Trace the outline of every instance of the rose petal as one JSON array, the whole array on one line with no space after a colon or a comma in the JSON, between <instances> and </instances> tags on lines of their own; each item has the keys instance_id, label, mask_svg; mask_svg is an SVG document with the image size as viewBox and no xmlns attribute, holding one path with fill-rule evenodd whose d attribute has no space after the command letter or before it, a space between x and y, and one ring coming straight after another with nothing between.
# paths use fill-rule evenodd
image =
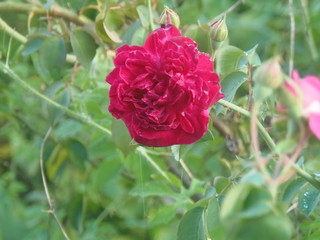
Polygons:
<instances>
[{"instance_id":1,"label":"rose petal","mask_svg":"<svg viewBox=\"0 0 320 240\"><path fill-rule=\"evenodd\" d=\"M320 140L320 114L312 114L309 118L309 127L310 129L316 137Z\"/></svg>"}]
</instances>

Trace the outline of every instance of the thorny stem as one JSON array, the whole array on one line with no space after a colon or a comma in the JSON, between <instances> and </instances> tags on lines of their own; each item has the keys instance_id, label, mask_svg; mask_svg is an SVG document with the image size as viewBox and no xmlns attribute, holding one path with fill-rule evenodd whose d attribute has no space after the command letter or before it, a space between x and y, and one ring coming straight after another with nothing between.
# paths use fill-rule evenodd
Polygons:
<instances>
[{"instance_id":1,"label":"thorny stem","mask_svg":"<svg viewBox=\"0 0 320 240\"><path fill-rule=\"evenodd\" d=\"M151 0L148 0L148 9L149 19L151 30L152 32L155 28L153 21L152 7Z\"/></svg>"},{"instance_id":2,"label":"thorny stem","mask_svg":"<svg viewBox=\"0 0 320 240\"><path fill-rule=\"evenodd\" d=\"M49 10L45 9L42 5L38 5L26 3L25 3L3 2L1 3L0 4L0 13L5 12L26 13L32 12L33 14L37 15L58 17L63 18L74 23L78 25L84 25L93 23L91 20L83 16L80 16L72 11L68 9L62 7L56 4L52 5L50 9Z\"/></svg>"},{"instance_id":3,"label":"thorny stem","mask_svg":"<svg viewBox=\"0 0 320 240\"><path fill-rule=\"evenodd\" d=\"M300 0L301 5L303 9L303 15L306 28L307 28L306 32L307 36L307 40L313 60L317 60L319 55L318 56L318 51L316 46L313 34L310 28L310 19L308 11L307 2L306 0Z\"/></svg>"},{"instance_id":4,"label":"thorny stem","mask_svg":"<svg viewBox=\"0 0 320 240\"><path fill-rule=\"evenodd\" d=\"M260 149L258 137L257 126L257 121L258 123L257 117L260 104L256 103L252 105L252 110L250 118L250 124L251 142L252 146L254 155L256 159L258 164L258 168L259 168L266 179L267 180L271 179L270 178L270 174L267 169L266 167L266 163L267 163L266 159L262 157L260 153Z\"/></svg>"},{"instance_id":5,"label":"thorny stem","mask_svg":"<svg viewBox=\"0 0 320 240\"><path fill-rule=\"evenodd\" d=\"M239 0L235 3L229 8L214 18L210 21L209 25L211 25L216 21L220 19L232 11L246 0Z\"/></svg>"},{"instance_id":6,"label":"thorny stem","mask_svg":"<svg viewBox=\"0 0 320 240\"><path fill-rule=\"evenodd\" d=\"M171 182L170 178L168 176L154 160L153 162L153 159L148 155L144 147L139 146L138 148L137 146L137 151L141 153L141 155L145 157L145 158L159 173L169 182Z\"/></svg>"},{"instance_id":7,"label":"thorny stem","mask_svg":"<svg viewBox=\"0 0 320 240\"><path fill-rule=\"evenodd\" d=\"M64 236L67 240L71 240L70 239L60 221L58 217L55 212L55 207L49 191L46 179L45 174L43 159L45 144L52 130L52 128L50 127L44 137L41 144L40 153L40 168L42 180L45 192L46 197L49 205L49 209L48 213L52 214L60 229Z\"/></svg>"},{"instance_id":8,"label":"thorny stem","mask_svg":"<svg viewBox=\"0 0 320 240\"><path fill-rule=\"evenodd\" d=\"M289 0L289 8L290 26L290 51L289 68L289 75L291 76L293 70L294 62L294 53L295 35L295 22L294 15L293 4L293 0Z\"/></svg>"},{"instance_id":9,"label":"thorny stem","mask_svg":"<svg viewBox=\"0 0 320 240\"><path fill-rule=\"evenodd\" d=\"M4 29L8 34L17 40L22 43L26 43L27 42L27 38L22 35L16 31L10 26L0 17L0 29Z\"/></svg>"}]
</instances>

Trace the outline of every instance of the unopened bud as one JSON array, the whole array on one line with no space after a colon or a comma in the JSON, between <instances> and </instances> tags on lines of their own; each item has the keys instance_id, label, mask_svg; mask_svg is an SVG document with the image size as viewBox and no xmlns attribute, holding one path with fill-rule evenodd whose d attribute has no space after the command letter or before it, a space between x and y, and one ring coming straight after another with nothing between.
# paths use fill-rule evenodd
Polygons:
<instances>
[{"instance_id":1,"label":"unopened bud","mask_svg":"<svg viewBox=\"0 0 320 240\"><path fill-rule=\"evenodd\" d=\"M259 66L255 72L253 77L253 81L257 84L260 84L266 87L268 87L272 89L276 89L277 88L282 84L283 80L283 76L280 64L279 63L277 56L276 58L271 59Z\"/></svg>"},{"instance_id":2,"label":"unopened bud","mask_svg":"<svg viewBox=\"0 0 320 240\"><path fill-rule=\"evenodd\" d=\"M179 28L180 23L180 19L177 13L175 12L167 6L164 6L164 9L161 15L160 16L160 24L171 24Z\"/></svg>"},{"instance_id":3,"label":"unopened bud","mask_svg":"<svg viewBox=\"0 0 320 240\"><path fill-rule=\"evenodd\" d=\"M216 21L210 26L210 33L209 31L210 37L211 39L217 42L221 42L225 40L228 36L228 29L227 27L224 19Z\"/></svg>"},{"instance_id":4,"label":"unopened bud","mask_svg":"<svg viewBox=\"0 0 320 240\"><path fill-rule=\"evenodd\" d=\"M279 100L281 104L278 107L279 110L287 110L292 117L298 118L302 116L302 99L303 95L301 90L297 83L296 83L290 79L290 80L285 81L283 85L279 88L278 92Z\"/></svg>"}]
</instances>

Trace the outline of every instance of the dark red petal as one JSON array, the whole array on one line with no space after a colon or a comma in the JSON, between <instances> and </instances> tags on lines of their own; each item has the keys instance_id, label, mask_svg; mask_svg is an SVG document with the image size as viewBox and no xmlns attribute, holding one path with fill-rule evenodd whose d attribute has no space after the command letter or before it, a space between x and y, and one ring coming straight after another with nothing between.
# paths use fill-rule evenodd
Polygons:
<instances>
[{"instance_id":1,"label":"dark red petal","mask_svg":"<svg viewBox=\"0 0 320 240\"><path fill-rule=\"evenodd\" d=\"M203 70L212 72L214 70L213 61L211 61L210 56L207 54L203 53L199 53L199 58L198 63L197 70Z\"/></svg>"},{"instance_id":2,"label":"dark red petal","mask_svg":"<svg viewBox=\"0 0 320 240\"><path fill-rule=\"evenodd\" d=\"M144 48L148 51L154 54L159 54L162 50L164 43L174 37L182 36L181 35L180 31L174 26L173 25L167 26L169 25L166 26L158 29L152 32L146 40L145 45L144 43Z\"/></svg>"},{"instance_id":3,"label":"dark red petal","mask_svg":"<svg viewBox=\"0 0 320 240\"><path fill-rule=\"evenodd\" d=\"M112 70L106 78L106 82L107 82L112 85L114 81L117 81L115 80L119 79L119 70L120 69L116 68Z\"/></svg>"}]
</instances>

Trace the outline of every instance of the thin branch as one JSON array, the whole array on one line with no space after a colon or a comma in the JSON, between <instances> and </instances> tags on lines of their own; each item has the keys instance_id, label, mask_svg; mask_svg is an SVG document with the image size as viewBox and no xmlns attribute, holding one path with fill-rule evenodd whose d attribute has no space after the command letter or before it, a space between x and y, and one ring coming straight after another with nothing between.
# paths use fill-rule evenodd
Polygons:
<instances>
[{"instance_id":1,"label":"thin branch","mask_svg":"<svg viewBox=\"0 0 320 240\"><path fill-rule=\"evenodd\" d=\"M290 51L289 68L289 75L291 76L293 70L294 62L294 54L295 36L295 24L294 13L293 4L293 0L288 0L289 4L289 8L290 26Z\"/></svg>"},{"instance_id":2,"label":"thin branch","mask_svg":"<svg viewBox=\"0 0 320 240\"><path fill-rule=\"evenodd\" d=\"M42 5L38 4L38 5L26 3L17 3L11 2L7 1L9 2L4 2L0 3L0 13L5 12L23 13L27 13L31 12L35 14L36 15L46 16L47 15L54 17L58 17L63 18L74 23L78 25L83 25L90 24L94 23L91 20L84 16L80 16L74 12L68 9L62 7L56 4L52 5L50 9L49 10L45 9Z\"/></svg>"},{"instance_id":3,"label":"thin branch","mask_svg":"<svg viewBox=\"0 0 320 240\"><path fill-rule=\"evenodd\" d=\"M310 19L308 11L307 1L305 0L300 0L301 5L303 9L304 24L306 27L307 40L313 60L317 60L319 56L316 44L315 43L314 37L310 27Z\"/></svg>"},{"instance_id":4,"label":"thin branch","mask_svg":"<svg viewBox=\"0 0 320 240\"><path fill-rule=\"evenodd\" d=\"M216 21L220 19L226 15L231 12L237 7L245 1L246 0L239 0L235 3L229 8L214 18L210 21L209 25L211 25Z\"/></svg>"},{"instance_id":5,"label":"thin branch","mask_svg":"<svg viewBox=\"0 0 320 240\"><path fill-rule=\"evenodd\" d=\"M169 182L171 182L171 180L165 171L163 171L159 165L151 158L143 147L139 146L136 150L141 153L141 155L145 157L145 158L159 173Z\"/></svg>"},{"instance_id":6,"label":"thin branch","mask_svg":"<svg viewBox=\"0 0 320 240\"><path fill-rule=\"evenodd\" d=\"M261 156L259 143L257 127L257 117L259 108L259 104L256 103L255 105L253 102L252 109L250 120L250 125L251 141L253 152L258 164L258 166L261 172L264 176L266 180L266 181L270 180L270 174L267 170L266 163L267 165L267 160Z\"/></svg>"},{"instance_id":7,"label":"thin branch","mask_svg":"<svg viewBox=\"0 0 320 240\"><path fill-rule=\"evenodd\" d=\"M179 162L183 169L187 174L191 181L195 178L194 177L191 171L186 164L183 159L180 159Z\"/></svg>"},{"instance_id":8,"label":"thin branch","mask_svg":"<svg viewBox=\"0 0 320 240\"><path fill-rule=\"evenodd\" d=\"M55 207L49 191L48 186L46 179L45 174L43 159L45 145L48 138L52 130L52 128L50 127L44 137L41 144L40 153L40 167L41 175L47 201L49 205L49 209L47 212L51 214L52 214L60 229L64 236L67 240L71 240L70 239L67 234L58 217L55 212Z\"/></svg>"},{"instance_id":9,"label":"thin branch","mask_svg":"<svg viewBox=\"0 0 320 240\"><path fill-rule=\"evenodd\" d=\"M27 38L22 35L16 31L10 26L0 17L0 30L1 28L11 36L17 40L22 43L26 43L27 42Z\"/></svg>"},{"instance_id":10,"label":"thin branch","mask_svg":"<svg viewBox=\"0 0 320 240\"><path fill-rule=\"evenodd\" d=\"M154 29L155 29L153 21L153 17L152 10L151 0L148 0L148 11L150 26L152 32Z\"/></svg>"}]
</instances>

